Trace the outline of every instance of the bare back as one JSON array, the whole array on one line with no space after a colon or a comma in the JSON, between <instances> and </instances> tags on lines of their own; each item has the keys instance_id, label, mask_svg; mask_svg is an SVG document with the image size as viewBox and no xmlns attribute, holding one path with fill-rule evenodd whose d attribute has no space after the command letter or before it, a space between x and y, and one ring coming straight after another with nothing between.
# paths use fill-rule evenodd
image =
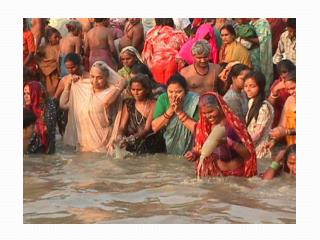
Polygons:
<instances>
[{"instance_id":1,"label":"bare back","mask_svg":"<svg viewBox=\"0 0 320 240\"><path fill-rule=\"evenodd\" d=\"M68 33L68 35L61 39L60 42L60 55L65 55L69 53L75 53L80 54L80 50L82 42L80 36L75 36L71 33Z\"/></svg>"},{"instance_id":2,"label":"bare back","mask_svg":"<svg viewBox=\"0 0 320 240\"><path fill-rule=\"evenodd\" d=\"M204 76L198 74L195 69L193 64L186 67L181 70L181 76L182 74L185 78L187 82L190 91L200 94L200 95L208 91L216 91L215 86L218 76L221 70L221 67L217 64L209 63L209 69L208 73Z\"/></svg>"},{"instance_id":3,"label":"bare back","mask_svg":"<svg viewBox=\"0 0 320 240\"><path fill-rule=\"evenodd\" d=\"M142 23L138 23L134 25L133 25L129 22L127 22L125 28L124 32L124 36L120 39L119 46L120 50L125 47L127 46L131 46L135 47L140 53L143 49L144 41L144 32Z\"/></svg>"},{"instance_id":4,"label":"bare back","mask_svg":"<svg viewBox=\"0 0 320 240\"><path fill-rule=\"evenodd\" d=\"M87 43L89 48L92 49L98 48L99 49L106 49L110 50L108 42L111 40L109 39L113 39L111 30L103 26L96 26L89 31L87 35Z\"/></svg>"}]
</instances>

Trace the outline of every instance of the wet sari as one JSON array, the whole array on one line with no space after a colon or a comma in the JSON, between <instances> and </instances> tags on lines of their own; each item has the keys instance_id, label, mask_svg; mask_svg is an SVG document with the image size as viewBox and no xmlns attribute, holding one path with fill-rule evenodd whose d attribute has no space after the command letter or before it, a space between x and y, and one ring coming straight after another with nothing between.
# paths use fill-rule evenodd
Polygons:
<instances>
[{"instance_id":1,"label":"wet sari","mask_svg":"<svg viewBox=\"0 0 320 240\"><path fill-rule=\"evenodd\" d=\"M205 158L203 168L200 172L200 177L209 176L234 176L251 177L257 175L257 165L255 149L254 145L244 123L237 117L227 105L220 95L214 92L207 92L201 96L212 95L216 97L225 116L226 127L228 130L227 132L231 133L232 135L236 134L241 143L246 147L250 154L248 158L244 160L242 166L238 169L226 171L221 171L217 163L218 159L214 151L209 157ZM195 145L194 149L198 152L200 152L206 140L211 132L212 126L206 119L206 117L200 113L200 119L196 127L195 138ZM195 163L195 169L197 170L199 159Z\"/></svg>"}]
</instances>

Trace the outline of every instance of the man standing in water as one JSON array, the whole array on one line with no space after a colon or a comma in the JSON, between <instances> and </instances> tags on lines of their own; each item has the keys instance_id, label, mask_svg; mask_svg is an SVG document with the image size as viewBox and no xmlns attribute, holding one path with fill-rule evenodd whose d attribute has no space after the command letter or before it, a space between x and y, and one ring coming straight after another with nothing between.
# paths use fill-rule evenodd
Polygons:
<instances>
[{"instance_id":1,"label":"man standing in water","mask_svg":"<svg viewBox=\"0 0 320 240\"><path fill-rule=\"evenodd\" d=\"M95 27L90 30L87 34L87 38L85 44L85 55L89 57L89 67L91 67L94 62L99 61L103 61L109 65L112 69L117 70L117 60L118 58L114 43L113 34L112 29L106 28L104 25L104 21L107 19L101 18L95 18L95 23L96 23Z\"/></svg>"},{"instance_id":2,"label":"man standing in water","mask_svg":"<svg viewBox=\"0 0 320 240\"><path fill-rule=\"evenodd\" d=\"M198 93L200 95L208 91L216 91L215 86L218 76L221 70L220 66L218 64L214 64L209 62L209 58L211 47L209 43L205 40L199 40L193 45L192 49L192 53L194 60L194 64L190 65L186 67L181 70L181 75L183 75L187 81L188 87L190 91Z\"/></svg>"}]
</instances>

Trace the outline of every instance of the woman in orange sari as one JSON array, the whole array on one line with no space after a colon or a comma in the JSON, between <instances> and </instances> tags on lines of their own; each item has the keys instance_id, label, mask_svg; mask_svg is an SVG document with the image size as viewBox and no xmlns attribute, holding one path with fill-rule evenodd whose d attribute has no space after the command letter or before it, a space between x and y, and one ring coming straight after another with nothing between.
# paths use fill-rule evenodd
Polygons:
<instances>
[{"instance_id":1,"label":"woman in orange sari","mask_svg":"<svg viewBox=\"0 0 320 240\"><path fill-rule=\"evenodd\" d=\"M192 151L186 153L185 156L188 160L196 160L195 165L198 177L213 176L234 176L251 177L257 174L257 166L255 150L253 143L246 129L245 125L229 108L221 96L214 92L207 92L201 96L199 101L200 119L196 127L195 140L195 145ZM212 139L210 134L218 127L223 128L225 132L223 134L222 138L218 139ZM217 141L217 145L209 153L208 149L204 150L208 145L207 140L212 143L212 142ZM205 158L202 157L205 150L208 153Z\"/></svg>"},{"instance_id":2,"label":"woman in orange sari","mask_svg":"<svg viewBox=\"0 0 320 240\"><path fill-rule=\"evenodd\" d=\"M169 18L155 18L156 26L149 30L147 34L142 55L143 60L147 64L151 71L156 81L161 84L166 84L170 77L174 75L178 70L178 65L176 57L181 47L187 40L186 34L182 31L175 30L173 27L174 25L173 20Z\"/></svg>"}]
</instances>

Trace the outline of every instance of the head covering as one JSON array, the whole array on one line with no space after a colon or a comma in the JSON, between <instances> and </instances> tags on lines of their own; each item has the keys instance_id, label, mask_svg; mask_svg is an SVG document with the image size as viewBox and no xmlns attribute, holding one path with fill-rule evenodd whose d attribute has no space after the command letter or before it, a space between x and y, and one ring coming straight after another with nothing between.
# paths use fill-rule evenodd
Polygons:
<instances>
[{"instance_id":1,"label":"head covering","mask_svg":"<svg viewBox=\"0 0 320 240\"><path fill-rule=\"evenodd\" d=\"M241 141L248 150L250 154L249 158L244 160L243 171L243 177L251 177L257 174L257 165L255 149L254 145L248 132L247 132L245 124L241 121L239 117L235 115L232 111L227 105L223 99L220 95L214 92L208 92L201 95L199 102L201 102L201 99L205 96L210 95L214 96L217 100L220 107L225 116L225 120L230 127L234 129ZM195 140L196 144L195 148L200 151L208 136L210 134L212 125L208 122L205 116L200 111L200 118L199 122L196 127L196 133ZM215 169L215 164L212 165L214 166L210 166L210 171L219 173L220 171L219 169ZM205 161L204 170L208 165L208 161ZM197 167L198 162L197 160L196 167Z\"/></svg>"},{"instance_id":2,"label":"head covering","mask_svg":"<svg viewBox=\"0 0 320 240\"><path fill-rule=\"evenodd\" d=\"M39 82L35 81L27 82L25 86L29 86L30 96L31 100L31 104L30 105L26 105L25 107L30 110L34 113L36 117L35 128L35 133L39 135L40 136L42 145L47 149L48 148L47 129L44 118L45 116L45 104L47 99L47 95L44 86L42 86Z\"/></svg>"},{"instance_id":3,"label":"head covering","mask_svg":"<svg viewBox=\"0 0 320 240\"><path fill-rule=\"evenodd\" d=\"M140 63L144 63L140 54L137 49L132 46L128 46L124 48L123 48L120 53L119 56L125 52L125 51L129 51L129 52L137 57L138 61L140 61Z\"/></svg>"},{"instance_id":4,"label":"head covering","mask_svg":"<svg viewBox=\"0 0 320 240\"><path fill-rule=\"evenodd\" d=\"M216 38L213 27L208 23L205 23L200 26L197 31L195 37L190 39L182 46L180 51L179 52L179 56L183 59L189 64L192 64L194 61L192 53L192 47L194 43L205 38L208 34L210 37L210 39L206 41L208 41L211 47L211 54L210 58L213 63L218 63L219 61L219 49L217 43Z\"/></svg>"}]
</instances>

